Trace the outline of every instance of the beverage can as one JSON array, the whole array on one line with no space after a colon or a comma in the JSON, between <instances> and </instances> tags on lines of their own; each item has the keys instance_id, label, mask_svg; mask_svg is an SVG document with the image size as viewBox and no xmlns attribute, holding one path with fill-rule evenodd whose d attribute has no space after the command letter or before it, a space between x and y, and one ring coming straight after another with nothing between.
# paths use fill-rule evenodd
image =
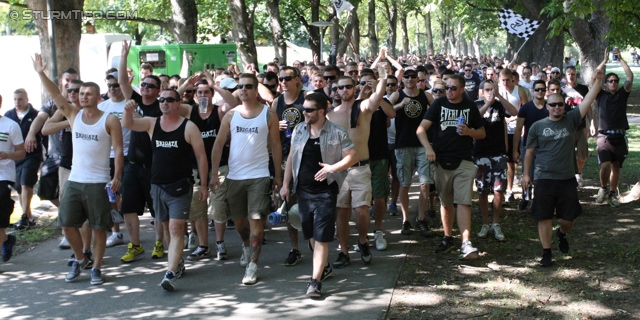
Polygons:
<instances>
[{"instance_id":1,"label":"beverage can","mask_svg":"<svg viewBox=\"0 0 640 320\"><path fill-rule=\"evenodd\" d=\"M111 183L108 183L106 186L107 193L109 198L109 202L111 203L115 203L116 201L116 196L115 192L112 191L111 187Z\"/></svg>"},{"instance_id":2,"label":"beverage can","mask_svg":"<svg viewBox=\"0 0 640 320\"><path fill-rule=\"evenodd\" d=\"M464 124L465 122L465 118L461 115L458 119L458 124Z\"/></svg>"}]
</instances>

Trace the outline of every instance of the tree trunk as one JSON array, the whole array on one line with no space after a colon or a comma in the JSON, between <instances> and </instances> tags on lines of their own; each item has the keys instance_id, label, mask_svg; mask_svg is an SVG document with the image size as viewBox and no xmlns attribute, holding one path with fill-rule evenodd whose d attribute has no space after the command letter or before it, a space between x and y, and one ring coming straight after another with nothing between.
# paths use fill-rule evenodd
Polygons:
<instances>
[{"instance_id":1,"label":"tree trunk","mask_svg":"<svg viewBox=\"0 0 640 320\"><path fill-rule=\"evenodd\" d=\"M397 2L393 0L384 0L383 3L385 7L386 11L388 24L387 26L388 36L386 45L389 52L391 56L397 56L396 52L397 32L398 13Z\"/></svg>"},{"instance_id":2,"label":"tree trunk","mask_svg":"<svg viewBox=\"0 0 640 320\"><path fill-rule=\"evenodd\" d=\"M340 57L345 54L349 45L351 41L353 41L351 36L353 33L357 13L357 3L355 3L353 9L347 12L347 22L343 32L341 33L347 37L341 37L338 46L338 50L337 52Z\"/></svg>"},{"instance_id":3,"label":"tree trunk","mask_svg":"<svg viewBox=\"0 0 640 320\"><path fill-rule=\"evenodd\" d=\"M563 59L564 39L564 34L547 39L548 27L552 17L541 17L540 14L543 3L532 1L521 0L522 5L524 6L528 13L523 15L523 17L541 21L541 23L536 32L532 35L516 57L518 59L513 59L514 55L524 41L524 40L510 34L507 36L508 48L506 54L511 60L518 60L515 62L521 62L525 61L530 62L536 61L543 68L547 63L551 62L555 66L562 66Z\"/></svg>"},{"instance_id":4,"label":"tree trunk","mask_svg":"<svg viewBox=\"0 0 640 320\"><path fill-rule=\"evenodd\" d=\"M272 39L274 46L276 59L277 57L281 63L287 63L286 44L284 40L284 31L281 23L280 12L279 8L280 0L267 0L267 11L269 16L271 29L272 33Z\"/></svg>"},{"instance_id":5,"label":"tree trunk","mask_svg":"<svg viewBox=\"0 0 640 320\"><path fill-rule=\"evenodd\" d=\"M431 15L429 11L427 11L424 16L425 22L426 45L427 49L427 56L433 54L434 54L433 36L431 24Z\"/></svg>"},{"instance_id":6,"label":"tree trunk","mask_svg":"<svg viewBox=\"0 0 640 320\"><path fill-rule=\"evenodd\" d=\"M368 34L370 46L370 55L376 57L379 51L378 37L377 39L376 28L375 5L375 0L369 0L368 23Z\"/></svg>"},{"instance_id":7,"label":"tree trunk","mask_svg":"<svg viewBox=\"0 0 640 320\"><path fill-rule=\"evenodd\" d=\"M351 40L351 45L356 61L359 60L360 56L360 21L358 17L356 9L354 9L352 13L353 17L353 25L351 35L352 33Z\"/></svg>"},{"instance_id":8,"label":"tree trunk","mask_svg":"<svg viewBox=\"0 0 640 320\"><path fill-rule=\"evenodd\" d=\"M609 32L610 26L610 22L603 11L595 11L591 13L591 19L587 21L583 19L576 19L573 25L569 30L570 33L577 45L580 52L581 77L584 83L589 85L591 81L591 77L594 71L604 58L604 53L609 44L609 39L603 36Z\"/></svg>"},{"instance_id":9,"label":"tree trunk","mask_svg":"<svg viewBox=\"0 0 640 320\"><path fill-rule=\"evenodd\" d=\"M474 35L473 39L472 39L474 51L475 51L475 57L478 59L480 59L481 55L480 46L479 37L476 33L476 35Z\"/></svg>"},{"instance_id":10,"label":"tree trunk","mask_svg":"<svg viewBox=\"0 0 640 320\"><path fill-rule=\"evenodd\" d=\"M232 29L232 36L237 45L239 57L243 66L252 63L257 64L257 53L254 38L254 24L253 19L250 19L245 0L228 0L230 14L233 22Z\"/></svg>"},{"instance_id":11,"label":"tree trunk","mask_svg":"<svg viewBox=\"0 0 640 320\"><path fill-rule=\"evenodd\" d=\"M402 34L402 47L403 55L407 56L410 52L409 47L409 40L407 26L407 15L405 11L401 11L399 14L399 17Z\"/></svg>"},{"instance_id":12,"label":"tree trunk","mask_svg":"<svg viewBox=\"0 0 640 320\"><path fill-rule=\"evenodd\" d=\"M198 12L195 0L171 0L172 13L172 17L169 21L169 28L171 31L173 36L178 42L187 43L197 43L197 22Z\"/></svg>"},{"instance_id":13,"label":"tree trunk","mask_svg":"<svg viewBox=\"0 0 640 320\"><path fill-rule=\"evenodd\" d=\"M79 71L80 58L79 55L79 47L81 38L82 26L82 19L52 19L55 32L56 60L57 70L55 75L50 74L52 66L50 52L51 48L49 39L48 20L39 19L34 21L36 25L40 39L40 45L43 61L47 66L47 72L55 83L63 71L68 68L73 68ZM84 0L68 0L66 1L52 1L52 6L51 10L66 12L78 12L82 10L84 5ZM30 10L47 12L47 0L28 0L27 5ZM48 97L44 91L41 98L44 102ZM71 14L71 18L77 15Z\"/></svg>"}]
</instances>

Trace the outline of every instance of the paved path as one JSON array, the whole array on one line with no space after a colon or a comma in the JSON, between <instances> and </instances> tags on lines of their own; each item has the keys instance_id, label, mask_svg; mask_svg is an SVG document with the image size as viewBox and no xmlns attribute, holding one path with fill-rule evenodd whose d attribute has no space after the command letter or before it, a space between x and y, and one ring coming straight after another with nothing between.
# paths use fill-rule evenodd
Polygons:
<instances>
[{"instance_id":1,"label":"paved path","mask_svg":"<svg viewBox=\"0 0 640 320\"><path fill-rule=\"evenodd\" d=\"M241 252L239 238L235 230L227 230L226 241L230 260L218 261L212 258L195 262L186 261L186 273L177 282L178 289L174 292L165 292L159 285L166 269L166 259L150 260L154 237L149 215L145 215L140 222L142 243L146 250L145 257L129 264L122 264L119 259L127 249L124 245L107 249L102 269L107 281L99 287L89 284L90 271L83 271L81 279L74 283L65 283L64 279L69 269L66 264L71 251L58 249L59 238L52 239L0 266L0 318L106 319L111 318L190 318L273 319L277 318L300 319L382 319L389 305L399 270L404 261L407 247L412 238L400 235L401 217L387 217L384 226L390 248L380 253L372 246L373 262L366 267L360 260L358 252L351 251L352 264L344 269L334 270L334 275L323 284L323 300L312 300L304 297L311 270L311 254L304 241L299 242L304 259L295 267L286 267L282 264L290 249L286 228L280 225L265 233L269 243L263 247L258 270L258 284L246 287L240 283L245 271L238 265ZM336 245L332 243L329 260L334 261L337 255ZM355 245L355 228L352 223L351 243ZM214 244L215 232L209 231L209 242Z\"/></svg>"}]
</instances>

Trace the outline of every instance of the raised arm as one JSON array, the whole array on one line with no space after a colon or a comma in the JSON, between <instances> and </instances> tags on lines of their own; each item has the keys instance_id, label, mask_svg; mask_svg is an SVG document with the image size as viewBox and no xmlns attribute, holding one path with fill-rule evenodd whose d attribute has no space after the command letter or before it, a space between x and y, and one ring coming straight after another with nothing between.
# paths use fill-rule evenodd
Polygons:
<instances>
[{"instance_id":1,"label":"raised arm","mask_svg":"<svg viewBox=\"0 0 640 320\"><path fill-rule=\"evenodd\" d=\"M591 105L595 100L602 88L603 70L599 67L595 70L592 82L591 87L588 93L580 104L579 106L581 118L584 118L587 113L591 108Z\"/></svg>"},{"instance_id":2,"label":"raised arm","mask_svg":"<svg viewBox=\"0 0 640 320\"><path fill-rule=\"evenodd\" d=\"M120 85L121 90L125 99L131 99L133 93L133 89L130 82L129 82L127 70L127 60L130 49L131 42L123 41L122 46L121 52L121 56L118 69L118 82Z\"/></svg>"},{"instance_id":3,"label":"raised arm","mask_svg":"<svg viewBox=\"0 0 640 320\"><path fill-rule=\"evenodd\" d=\"M78 109L71 105L61 93L59 88L54 82L49 79L45 73L46 65L43 63L41 55L36 53L32 60L34 69L38 74L45 90L51 97L54 101L58 108L67 118L71 120L75 115L78 111Z\"/></svg>"},{"instance_id":4,"label":"raised arm","mask_svg":"<svg viewBox=\"0 0 640 320\"><path fill-rule=\"evenodd\" d=\"M618 59L624 70L626 75L627 79L624 86L625 90L630 91L631 91L632 88L633 78L634 75L630 68L626 62L622 57L618 48L616 48L614 54L618 54Z\"/></svg>"}]
</instances>

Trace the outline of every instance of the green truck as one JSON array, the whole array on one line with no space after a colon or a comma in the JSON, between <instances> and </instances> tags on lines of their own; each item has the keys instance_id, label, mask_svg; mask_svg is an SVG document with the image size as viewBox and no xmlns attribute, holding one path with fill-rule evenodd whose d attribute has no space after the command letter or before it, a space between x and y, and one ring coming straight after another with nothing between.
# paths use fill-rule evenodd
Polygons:
<instances>
[{"instance_id":1,"label":"green truck","mask_svg":"<svg viewBox=\"0 0 640 320\"><path fill-rule=\"evenodd\" d=\"M150 45L132 46L128 58L127 65L132 69L137 80L140 80L139 76L140 66L143 63L148 63L153 66L155 75L164 74L171 76L177 74L183 77L188 77L203 69L207 69L211 70L219 67L226 68L233 62L237 62L237 49L235 44L166 44L162 45Z\"/></svg>"}]
</instances>

